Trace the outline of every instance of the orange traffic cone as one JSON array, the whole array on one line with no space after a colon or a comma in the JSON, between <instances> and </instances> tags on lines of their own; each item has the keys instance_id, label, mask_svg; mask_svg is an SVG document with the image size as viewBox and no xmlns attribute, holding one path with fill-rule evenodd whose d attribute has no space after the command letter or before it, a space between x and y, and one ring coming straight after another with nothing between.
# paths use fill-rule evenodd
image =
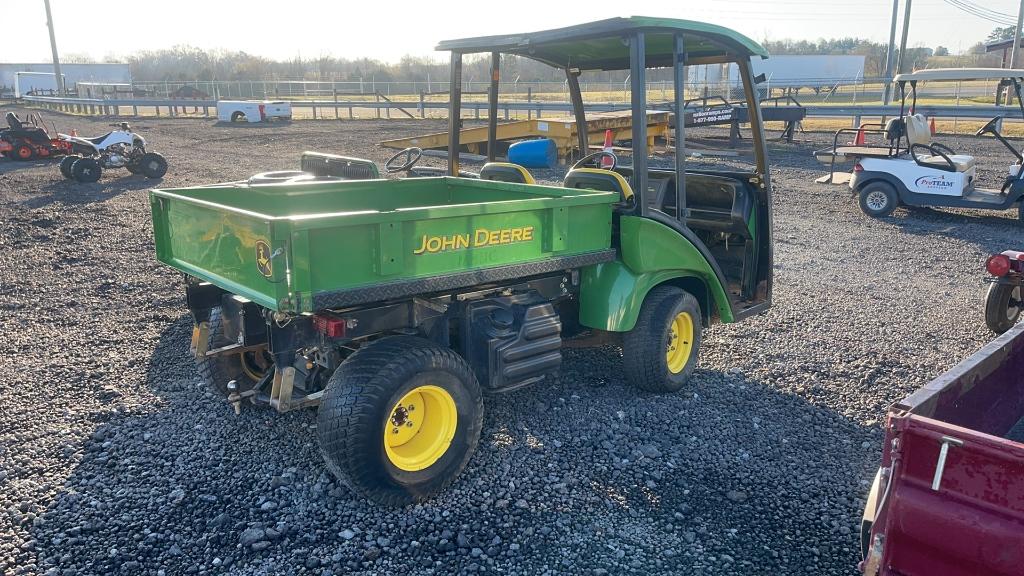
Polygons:
<instances>
[{"instance_id":1,"label":"orange traffic cone","mask_svg":"<svg viewBox=\"0 0 1024 576\"><path fill-rule=\"evenodd\" d=\"M934 117L930 119L930 132L932 136L935 136L937 132L936 125Z\"/></svg>"},{"instance_id":2,"label":"orange traffic cone","mask_svg":"<svg viewBox=\"0 0 1024 576\"><path fill-rule=\"evenodd\" d=\"M860 127L856 135L855 140L853 144L855 146L861 146L865 145L866 141L865 132L863 127Z\"/></svg>"},{"instance_id":3,"label":"orange traffic cone","mask_svg":"<svg viewBox=\"0 0 1024 576\"><path fill-rule=\"evenodd\" d=\"M604 136L603 151L611 153L613 152L613 132L611 129L607 129ZM602 156L601 161L601 168L612 168L612 159L607 156Z\"/></svg>"}]
</instances>

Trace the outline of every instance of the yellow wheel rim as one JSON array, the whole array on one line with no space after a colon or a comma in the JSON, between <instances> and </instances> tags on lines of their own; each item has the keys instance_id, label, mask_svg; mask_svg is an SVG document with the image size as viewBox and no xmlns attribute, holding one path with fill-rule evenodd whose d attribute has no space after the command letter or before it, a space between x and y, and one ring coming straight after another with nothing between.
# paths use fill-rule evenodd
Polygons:
<instances>
[{"instance_id":1,"label":"yellow wheel rim","mask_svg":"<svg viewBox=\"0 0 1024 576\"><path fill-rule=\"evenodd\" d=\"M263 355L266 350L265 347L251 353L246 352L239 355L242 371L253 381L257 382L261 381L266 374L268 366Z\"/></svg>"},{"instance_id":2,"label":"yellow wheel rim","mask_svg":"<svg viewBox=\"0 0 1024 576\"><path fill-rule=\"evenodd\" d=\"M677 314L670 325L666 355L667 367L671 373L677 374L683 371L689 360L693 346L694 332L694 324L693 319L687 311Z\"/></svg>"},{"instance_id":3,"label":"yellow wheel rim","mask_svg":"<svg viewBox=\"0 0 1024 576\"><path fill-rule=\"evenodd\" d=\"M445 389L431 385L423 385L412 390L402 397L389 413L384 429L384 447L390 462L399 469L406 471L418 471L429 467L445 454L455 434L458 417L454 399Z\"/></svg>"}]
</instances>

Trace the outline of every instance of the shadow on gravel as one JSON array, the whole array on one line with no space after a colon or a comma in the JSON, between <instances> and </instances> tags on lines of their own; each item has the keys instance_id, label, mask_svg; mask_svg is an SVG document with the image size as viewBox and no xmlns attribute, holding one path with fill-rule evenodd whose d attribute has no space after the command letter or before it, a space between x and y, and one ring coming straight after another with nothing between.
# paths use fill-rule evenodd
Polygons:
<instances>
[{"instance_id":1,"label":"shadow on gravel","mask_svg":"<svg viewBox=\"0 0 1024 576\"><path fill-rule=\"evenodd\" d=\"M20 206L33 209L40 208L57 203L68 205L81 205L106 201L125 193L135 191L146 191L160 185L161 179L151 179L138 175L126 175L113 178L105 178L96 183L86 184L64 179L58 173L54 176L60 179L39 188L40 195L20 202Z\"/></svg>"},{"instance_id":2,"label":"shadow on gravel","mask_svg":"<svg viewBox=\"0 0 1024 576\"><path fill-rule=\"evenodd\" d=\"M999 252L1019 244L1022 227L1022 223L1018 220L1016 209L996 212L988 212L972 211L968 213L946 211L940 208L920 207L909 207L885 220L899 227L902 232L913 235L926 236L939 236L970 243L978 247L981 251L991 253Z\"/></svg>"},{"instance_id":3,"label":"shadow on gravel","mask_svg":"<svg viewBox=\"0 0 1024 576\"><path fill-rule=\"evenodd\" d=\"M239 417L200 383L188 352L191 319L185 314L169 322L155 343L143 383L157 396L153 404L115 410L85 443L66 485L31 530L40 574L55 566L61 574L210 574L227 572L300 574L304 573L419 574L476 571L524 573L586 573L599 568L613 574L658 572L726 574L780 573L849 574L857 562L856 529L867 478L877 459L878 431L742 375L698 369L691 387L679 394L657 395L638 392L624 383L619 349L568 350L562 378L530 389L489 397L481 447L459 480L436 500L404 509L381 508L361 500L335 482L319 458L312 411L283 414L247 407Z\"/></svg>"},{"instance_id":4,"label":"shadow on gravel","mask_svg":"<svg viewBox=\"0 0 1024 576\"><path fill-rule=\"evenodd\" d=\"M21 170L39 167L54 166L58 166L59 157L54 158L40 159L25 161L17 161L4 158L0 158L0 174L11 173Z\"/></svg>"}]
</instances>

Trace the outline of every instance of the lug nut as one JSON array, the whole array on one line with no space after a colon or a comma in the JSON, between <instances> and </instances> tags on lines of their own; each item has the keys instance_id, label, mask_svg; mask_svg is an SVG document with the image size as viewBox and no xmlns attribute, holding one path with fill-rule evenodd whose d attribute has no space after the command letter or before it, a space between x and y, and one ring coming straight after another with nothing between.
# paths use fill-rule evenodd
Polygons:
<instances>
[{"instance_id":1,"label":"lug nut","mask_svg":"<svg viewBox=\"0 0 1024 576\"><path fill-rule=\"evenodd\" d=\"M399 429L398 428L394 428L393 430L393 434L397 434L399 433Z\"/></svg>"}]
</instances>

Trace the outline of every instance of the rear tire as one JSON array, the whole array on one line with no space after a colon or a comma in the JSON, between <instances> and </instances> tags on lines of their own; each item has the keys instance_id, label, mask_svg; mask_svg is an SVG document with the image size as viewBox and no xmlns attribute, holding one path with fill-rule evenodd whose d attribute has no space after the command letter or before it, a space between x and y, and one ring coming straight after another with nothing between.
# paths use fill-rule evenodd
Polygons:
<instances>
[{"instance_id":1,"label":"rear tire","mask_svg":"<svg viewBox=\"0 0 1024 576\"><path fill-rule=\"evenodd\" d=\"M73 177L71 170L74 163L81 158L81 156L75 155L69 155L61 159L59 167L62 175L67 179L72 179Z\"/></svg>"},{"instance_id":2,"label":"rear tire","mask_svg":"<svg viewBox=\"0 0 1024 576\"><path fill-rule=\"evenodd\" d=\"M152 152L147 152L140 158L138 166L141 173L148 178L153 179L162 178L166 173L168 166L166 159L160 154Z\"/></svg>"},{"instance_id":3,"label":"rear tire","mask_svg":"<svg viewBox=\"0 0 1024 576\"><path fill-rule=\"evenodd\" d=\"M11 157L16 160L22 161L26 161L34 159L36 155L34 149L30 146L26 144L17 144L11 152Z\"/></svg>"},{"instance_id":4,"label":"rear tire","mask_svg":"<svg viewBox=\"0 0 1024 576\"><path fill-rule=\"evenodd\" d=\"M1022 299L1023 288L1018 285L992 283L988 288L985 305L985 316L986 324L994 333L999 334L1005 333L1019 321L1024 303Z\"/></svg>"},{"instance_id":5,"label":"rear tire","mask_svg":"<svg viewBox=\"0 0 1024 576\"><path fill-rule=\"evenodd\" d=\"M239 122L243 122L247 121L246 115L243 112L237 111L231 114L231 123Z\"/></svg>"},{"instance_id":6,"label":"rear tire","mask_svg":"<svg viewBox=\"0 0 1024 576\"><path fill-rule=\"evenodd\" d=\"M266 358L258 356L253 352L242 354L225 354L196 359L197 370L206 384L224 396L229 396L228 383L235 379L238 393L250 391L257 385L261 376L271 367L272 361ZM207 350L213 350L233 343L226 335L220 307L211 309L209 320L209 333L207 341Z\"/></svg>"},{"instance_id":7,"label":"rear tire","mask_svg":"<svg viewBox=\"0 0 1024 576\"><path fill-rule=\"evenodd\" d=\"M98 181L102 175L102 168L98 162L92 158L79 158L71 165L71 173L73 178L80 183L93 183Z\"/></svg>"},{"instance_id":8,"label":"rear tire","mask_svg":"<svg viewBox=\"0 0 1024 576\"><path fill-rule=\"evenodd\" d=\"M876 218L888 217L899 206L900 202L898 195L892 185L882 181L874 181L867 184L860 188L859 195L859 204L863 212L869 216Z\"/></svg>"},{"instance_id":9,"label":"rear tire","mask_svg":"<svg viewBox=\"0 0 1024 576\"><path fill-rule=\"evenodd\" d=\"M400 506L428 499L443 491L462 471L478 446L483 416L483 406L480 388L472 369L456 352L419 337L395 336L371 342L347 358L330 378L318 413L317 432L322 453L328 467L340 481L362 496L379 504Z\"/></svg>"},{"instance_id":10,"label":"rear tire","mask_svg":"<svg viewBox=\"0 0 1024 576\"><path fill-rule=\"evenodd\" d=\"M671 286L659 286L650 291L643 302L635 327L623 336L623 358L626 375L631 384L643 390L660 393L675 392L683 388L691 377L697 363L702 333L702 314L696 298L682 289Z\"/></svg>"}]
</instances>

